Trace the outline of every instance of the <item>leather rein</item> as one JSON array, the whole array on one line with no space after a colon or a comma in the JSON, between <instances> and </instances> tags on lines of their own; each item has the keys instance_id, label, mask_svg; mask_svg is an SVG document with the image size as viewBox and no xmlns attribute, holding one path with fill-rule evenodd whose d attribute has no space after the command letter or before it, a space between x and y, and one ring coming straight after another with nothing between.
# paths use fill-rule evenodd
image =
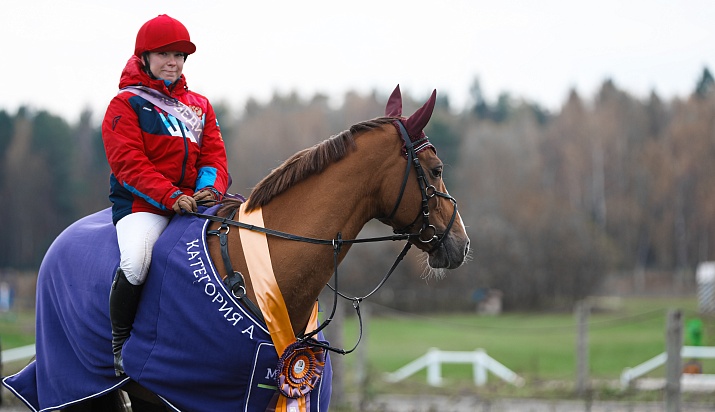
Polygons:
<instances>
[{"instance_id":1,"label":"leather rein","mask_svg":"<svg viewBox=\"0 0 715 412\"><path fill-rule=\"evenodd\" d=\"M332 313L314 330L297 338L298 342L307 342L311 345L341 354L351 353L359 346L363 333L363 326L360 308L360 303L374 294L382 287L406 255L412 245L411 239L416 238L423 244L435 243L428 251L428 254L439 248L452 227L457 215L457 202L451 195L439 191L432 185L428 184L424 171L417 156L416 144L428 144L427 136L414 143L410 138L402 122L397 120L399 133L405 145L407 164L399 195L391 213L384 220L391 220L397 211L405 191L411 168L415 169L422 199L420 211L412 223L400 229L393 230L394 234L389 236L351 239L343 239L339 231L335 239L321 239L301 236L249 224L233 220L236 211L226 218L194 212L188 212L195 216L221 223L219 229L207 231L207 235L215 235L219 237L222 258L227 275L224 281L225 285L238 300L243 302L256 317L264 321L260 308L246 296L246 289L244 277L240 272L234 270L228 253L228 235L231 226L246 229L289 240L322 245L331 245L333 249L334 273L334 285L326 284L334 293ZM387 273L371 292L361 297L349 297L338 290L338 257L343 245L387 241L407 240L406 244ZM338 296L351 301L359 319L360 331L358 339L354 347L349 350L332 347L325 343L313 338L333 320L337 308ZM453 213L444 233L438 234L434 225L429 224L429 200L437 195L453 202ZM422 217L422 226L417 232L407 233L415 224Z\"/></svg>"}]
</instances>

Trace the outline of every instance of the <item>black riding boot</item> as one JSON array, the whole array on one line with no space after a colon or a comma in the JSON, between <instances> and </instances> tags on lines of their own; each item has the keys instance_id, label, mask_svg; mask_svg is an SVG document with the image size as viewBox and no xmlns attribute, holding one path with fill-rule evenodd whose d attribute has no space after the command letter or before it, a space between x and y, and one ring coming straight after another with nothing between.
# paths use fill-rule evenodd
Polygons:
<instances>
[{"instance_id":1,"label":"black riding boot","mask_svg":"<svg viewBox=\"0 0 715 412\"><path fill-rule=\"evenodd\" d=\"M112 328L112 349L114 356L114 365L116 377L124 374L122 354L122 346L130 335L136 313L143 285L132 285L126 278L123 271L119 268L116 273L111 289L109 303L109 312Z\"/></svg>"}]
</instances>

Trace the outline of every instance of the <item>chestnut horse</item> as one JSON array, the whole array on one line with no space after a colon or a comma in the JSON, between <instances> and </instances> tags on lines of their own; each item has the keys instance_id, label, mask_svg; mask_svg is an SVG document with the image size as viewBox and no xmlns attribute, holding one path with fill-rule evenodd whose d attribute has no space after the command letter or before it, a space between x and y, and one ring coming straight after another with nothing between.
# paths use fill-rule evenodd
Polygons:
<instances>
[{"instance_id":1,"label":"chestnut horse","mask_svg":"<svg viewBox=\"0 0 715 412\"><path fill-rule=\"evenodd\" d=\"M401 118L402 104L398 85L387 103L386 116L357 124L340 134L295 154L274 170L255 187L247 201L247 210L262 209L266 227L276 231L321 239L334 239L339 232L346 243L338 255L338 263L347 253L352 243L345 239L355 239L368 220L377 219L391 226L396 233L406 233L409 242L428 254L428 264L439 277L443 269L454 269L463 264L469 251L469 239L453 198L448 195L442 176L443 164L423 132L434 108L436 94L408 119ZM282 258L273 261L276 280L285 301L295 334L305 330L314 302L334 273L334 259L330 242L315 245L280 236L268 236L269 249ZM229 232L232 259L239 273L248 273L238 231ZM218 241L215 237L211 243L211 254L221 260ZM400 122L409 136L407 146L416 145L410 150L406 149L405 139L400 135ZM250 276L246 280L248 298L255 301ZM406 159L406 152L419 152L414 159ZM224 266L217 264L222 276L226 276Z\"/></svg>"},{"instance_id":2,"label":"chestnut horse","mask_svg":"<svg viewBox=\"0 0 715 412\"><path fill-rule=\"evenodd\" d=\"M356 124L345 131L292 156L259 183L241 208L248 212L261 210L264 226L253 227L234 220L234 214L241 201L226 200L216 216L210 218L207 233L220 236L207 236L208 251L220 277L226 279L239 274L238 288L232 289L236 297L260 316L252 273L243 252L241 233L245 228L265 232L276 282L285 304L293 334L304 338L318 297L337 269L361 230L368 221L376 219L392 227L395 235L389 238L407 240L406 250L412 244L428 256L427 262L436 276L442 276L443 270L461 267L469 252L469 240L454 199L448 193L442 178L443 164L423 131L433 112L437 92L410 117L403 117L399 85L388 99L385 116ZM163 410L164 406L147 404L158 399L130 380L123 388L130 393L134 410ZM107 395L74 404L64 410L114 410L102 398L117 397L115 390ZM108 359L112 359L110 346L107 342ZM236 225L244 229L231 231Z\"/></svg>"}]
</instances>

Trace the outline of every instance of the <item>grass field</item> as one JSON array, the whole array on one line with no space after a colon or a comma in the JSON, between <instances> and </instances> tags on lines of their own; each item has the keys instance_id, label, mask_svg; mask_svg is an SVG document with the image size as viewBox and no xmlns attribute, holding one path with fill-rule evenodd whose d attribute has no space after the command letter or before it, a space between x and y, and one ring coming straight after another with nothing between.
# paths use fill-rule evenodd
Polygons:
<instances>
[{"instance_id":1,"label":"grass field","mask_svg":"<svg viewBox=\"0 0 715 412\"><path fill-rule=\"evenodd\" d=\"M0 342L3 350L31 344L35 342L35 335L34 312L9 312L7 313L0 313Z\"/></svg>"},{"instance_id":2,"label":"grass field","mask_svg":"<svg viewBox=\"0 0 715 412\"><path fill-rule=\"evenodd\" d=\"M573 313L509 313L498 316L479 316L475 314L422 315L399 312L381 308L381 316L371 316L366 328L366 334L359 350L365 350L373 391L380 392L395 390L403 391L410 387L425 389L426 374L425 370L398 384L386 384L381 378L384 373L392 372L423 355L432 347L452 351L471 351L481 347L492 357L525 379L528 386L545 382L574 382L576 375L576 322ZM642 298L612 299L596 304L589 321L590 377L595 381L617 381L625 367L633 367L665 351L665 328L667 312L671 309L682 309L685 322L696 317L702 319L705 326L704 345L715 345L715 318L704 318L698 315L696 297L688 298ZM0 315L0 337L3 349L34 343L33 313ZM463 390L473 387L471 366L445 364L441 371L447 386ZM354 312L349 312L344 327L345 347L351 348L357 339L358 327ZM345 356L345 382L351 385L359 355L355 353ZM498 387L507 392L516 391L493 376L489 376L490 388ZM715 360L703 360L704 373L715 373ZM662 377L664 372L662 367L650 373L650 377ZM328 338L335 330L335 324L326 329ZM4 370L4 374L12 373L12 367Z\"/></svg>"},{"instance_id":3,"label":"grass field","mask_svg":"<svg viewBox=\"0 0 715 412\"><path fill-rule=\"evenodd\" d=\"M482 348L492 357L525 379L528 386L545 382L574 382L576 378L576 321L573 313L510 313L495 317L478 316L474 314L451 315L419 315L391 312L385 316L373 316L368 325L366 341L370 374L375 376L394 371L423 355L432 347L442 350L469 351ZM624 368L636 366L665 351L666 320L669 309L681 309L685 323L694 318L701 318L705 327L704 345L715 345L715 318L704 318L697 313L697 302L695 297L671 299L643 298L609 299L606 306L597 305L589 320L589 350L590 378L598 382L617 382ZM441 369L445 385L462 390L472 385L472 366L444 364ZM409 378L397 387L382 386L376 390L403 390L405 386L423 387L426 381L426 370ZM358 327L354 316L350 316L345 329L346 346L351 347L357 336ZM715 360L703 360L704 373L715 373ZM353 354L346 357L346 371L354 368L358 358ZM665 368L661 367L649 373L648 377L663 377ZM489 386L505 387L496 377L489 375Z\"/></svg>"}]
</instances>

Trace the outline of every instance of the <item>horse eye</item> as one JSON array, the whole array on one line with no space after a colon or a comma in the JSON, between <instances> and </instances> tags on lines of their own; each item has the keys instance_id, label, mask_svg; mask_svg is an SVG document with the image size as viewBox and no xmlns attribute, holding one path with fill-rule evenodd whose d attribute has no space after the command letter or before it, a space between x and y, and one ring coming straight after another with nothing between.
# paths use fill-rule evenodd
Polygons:
<instances>
[{"instance_id":1,"label":"horse eye","mask_svg":"<svg viewBox=\"0 0 715 412\"><path fill-rule=\"evenodd\" d=\"M433 177L438 178L440 178L442 175L443 170L441 166L433 169L432 168L432 173Z\"/></svg>"}]
</instances>

